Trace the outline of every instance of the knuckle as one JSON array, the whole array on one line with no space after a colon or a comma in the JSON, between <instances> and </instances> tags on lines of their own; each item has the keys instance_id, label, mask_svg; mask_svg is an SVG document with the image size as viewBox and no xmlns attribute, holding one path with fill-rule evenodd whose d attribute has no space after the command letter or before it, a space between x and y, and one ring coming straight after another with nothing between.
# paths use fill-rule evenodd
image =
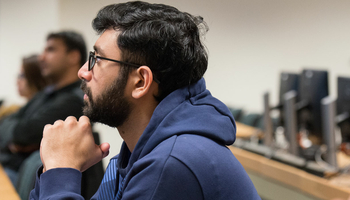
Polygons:
<instances>
[{"instance_id":1,"label":"knuckle","mask_svg":"<svg viewBox=\"0 0 350 200\"><path fill-rule=\"evenodd\" d=\"M79 119L79 123L82 127L83 128L90 128L91 126L91 124L89 118L88 118L85 116L81 116Z\"/></svg>"},{"instance_id":2,"label":"knuckle","mask_svg":"<svg viewBox=\"0 0 350 200\"><path fill-rule=\"evenodd\" d=\"M77 123L77 121L75 117L68 117L65 121L65 123L69 125L73 125Z\"/></svg>"},{"instance_id":3,"label":"knuckle","mask_svg":"<svg viewBox=\"0 0 350 200\"><path fill-rule=\"evenodd\" d=\"M79 123L81 124L80 125L82 129L86 130L90 128L91 128L91 126L90 122L84 121Z\"/></svg>"},{"instance_id":4,"label":"knuckle","mask_svg":"<svg viewBox=\"0 0 350 200\"><path fill-rule=\"evenodd\" d=\"M59 126L63 125L63 121L61 120L56 120L53 125L55 126Z\"/></svg>"},{"instance_id":5,"label":"knuckle","mask_svg":"<svg viewBox=\"0 0 350 200\"><path fill-rule=\"evenodd\" d=\"M78 120L73 116L68 116L65 121L69 121L70 123L70 121L75 122Z\"/></svg>"},{"instance_id":6,"label":"knuckle","mask_svg":"<svg viewBox=\"0 0 350 200\"><path fill-rule=\"evenodd\" d=\"M79 119L79 121L86 121L90 122L89 118L88 117L83 115L83 117L82 115Z\"/></svg>"},{"instance_id":7,"label":"knuckle","mask_svg":"<svg viewBox=\"0 0 350 200\"><path fill-rule=\"evenodd\" d=\"M50 129L51 129L52 125L48 124L44 126L43 132L43 136L45 136Z\"/></svg>"}]
</instances>

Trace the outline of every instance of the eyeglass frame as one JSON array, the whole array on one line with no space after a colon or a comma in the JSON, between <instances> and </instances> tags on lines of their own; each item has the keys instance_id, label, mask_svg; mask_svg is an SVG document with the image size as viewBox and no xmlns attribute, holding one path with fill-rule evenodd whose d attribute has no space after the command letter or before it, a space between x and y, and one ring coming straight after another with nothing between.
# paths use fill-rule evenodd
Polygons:
<instances>
[{"instance_id":1,"label":"eyeglass frame","mask_svg":"<svg viewBox=\"0 0 350 200\"><path fill-rule=\"evenodd\" d=\"M110 61L115 62L122 64L131 66L137 68L141 67L142 65L130 63L122 61L112 59L108 58L95 55L95 52L91 51L89 53L88 67L88 71L91 71L95 64L96 64L96 60L97 58ZM92 67L91 65L91 61L92 57L94 60Z\"/></svg>"},{"instance_id":2,"label":"eyeglass frame","mask_svg":"<svg viewBox=\"0 0 350 200\"><path fill-rule=\"evenodd\" d=\"M88 65L88 71L91 71L94 66L96 63L96 58L102 59L110 61L115 62L122 64L131 66L137 68L141 67L142 65L126 62L112 59L108 58L95 55L95 52L91 51L89 52ZM155 77L153 77L153 80L157 83L159 84L161 82ZM94 60L93 66L91 66L91 58L94 58L95 62Z\"/></svg>"}]
</instances>

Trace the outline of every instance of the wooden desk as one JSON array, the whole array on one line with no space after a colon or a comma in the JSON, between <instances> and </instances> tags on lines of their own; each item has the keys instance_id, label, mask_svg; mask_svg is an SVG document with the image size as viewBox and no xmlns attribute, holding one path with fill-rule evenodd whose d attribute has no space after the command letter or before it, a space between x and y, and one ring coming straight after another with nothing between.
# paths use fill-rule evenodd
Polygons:
<instances>
[{"instance_id":1,"label":"wooden desk","mask_svg":"<svg viewBox=\"0 0 350 200\"><path fill-rule=\"evenodd\" d=\"M279 184L284 184L293 188L301 192L306 193L314 197L321 199L340 199L347 200L350 196L350 188L348 187L340 186L333 183L332 180L328 180L308 173L304 171L282 163L268 159L268 158L231 146L229 148L235 156L240 162L247 171L247 172L251 171L269 179L271 179Z\"/></svg>"},{"instance_id":2,"label":"wooden desk","mask_svg":"<svg viewBox=\"0 0 350 200\"><path fill-rule=\"evenodd\" d=\"M262 131L258 129L244 124L239 122L236 122L236 126L237 130L236 137L239 138L249 138L255 134L260 137L262 135Z\"/></svg>"},{"instance_id":3,"label":"wooden desk","mask_svg":"<svg viewBox=\"0 0 350 200\"><path fill-rule=\"evenodd\" d=\"M12 184L10 180L6 174L2 166L0 164L0 200L20 200L20 198Z\"/></svg>"}]
</instances>

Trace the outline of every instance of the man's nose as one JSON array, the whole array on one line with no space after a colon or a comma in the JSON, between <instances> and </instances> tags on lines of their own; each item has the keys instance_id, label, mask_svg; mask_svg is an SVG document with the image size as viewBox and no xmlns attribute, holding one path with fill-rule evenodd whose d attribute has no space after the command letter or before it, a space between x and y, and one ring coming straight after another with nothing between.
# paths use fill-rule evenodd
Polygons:
<instances>
[{"instance_id":1,"label":"man's nose","mask_svg":"<svg viewBox=\"0 0 350 200\"><path fill-rule=\"evenodd\" d=\"M41 63L43 61L45 56L43 52L42 54L38 55L38 59Z\"/></svg>"},{"instance_id":2,"label":"man's nose","mask_svg":"<svg viewBox=\"0 0 350 200\"><path fill-rule=\"evenodd\" d=\"M91 71L88 70L88 61L79 69L78 73L78 77L82 80L90 81L92 77L92 75Z\"/></svg>"}]
</instances>

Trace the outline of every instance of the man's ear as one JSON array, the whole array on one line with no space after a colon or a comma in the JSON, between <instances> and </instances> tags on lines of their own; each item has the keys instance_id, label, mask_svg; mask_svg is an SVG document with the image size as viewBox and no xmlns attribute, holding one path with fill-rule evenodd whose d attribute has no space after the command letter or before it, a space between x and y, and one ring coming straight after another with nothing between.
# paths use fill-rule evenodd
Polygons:
<instances>
[{"instance_id":1,"label":"man's ear","mask_svg":"<svg viewBox=\"0 0 350 200\"><path fill-rule=\"evenodd\" d=\"M136 99L138 99L144 96L150 91L151 85L153 81L153 74L151 70L148 66L141 66L136 70L136 74L134 74L134 87L132 93L132 97Z\"/></svg>"}]
</instances>

